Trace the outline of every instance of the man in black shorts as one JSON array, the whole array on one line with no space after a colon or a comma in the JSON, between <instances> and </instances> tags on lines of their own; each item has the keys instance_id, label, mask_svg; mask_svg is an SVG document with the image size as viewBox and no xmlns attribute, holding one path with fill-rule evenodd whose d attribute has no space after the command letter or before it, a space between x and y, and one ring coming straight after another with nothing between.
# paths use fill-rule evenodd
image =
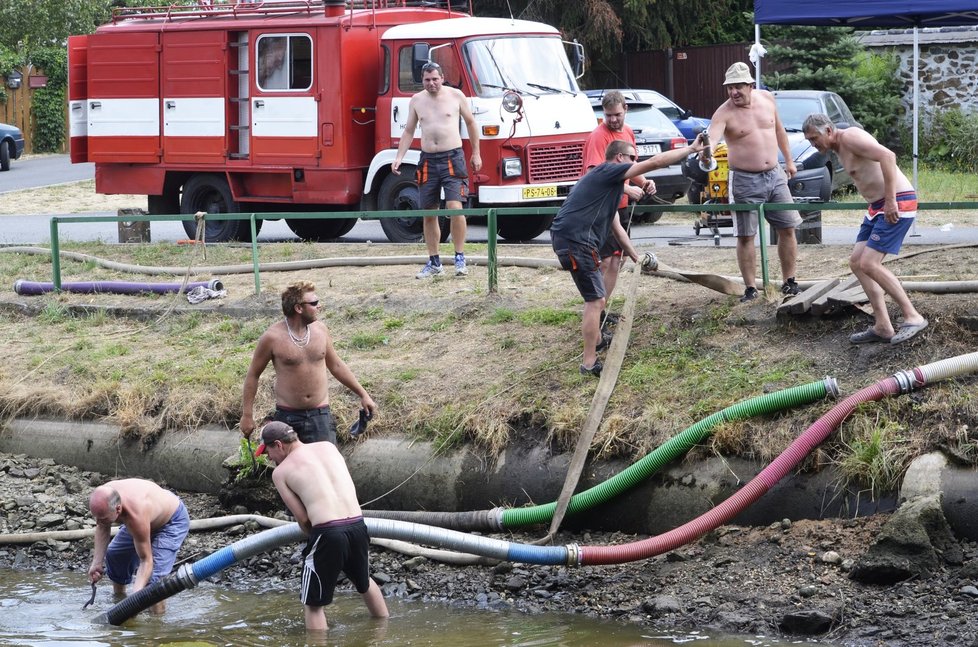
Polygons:
<instances>
[{"instance_id":1,"label":"man in black shorts","mask_svg":"<svg viewBox=\"0 0 978 647\"><path fill-rule=\"evenodd\" d=\"M462 209L468 193L468 178L458 121L464 120L472 151L471 158L472 170L478 172L482 166L479 148L479 130L465 95L458 89L445 85L441 66L431 61L422 67L424 89L411 97L404 131L400 139L397 153L391 167L393 173L400 174L400 166L414 138L416 127L421 126L421 154L416 173L421 209L438 209L443 189L447 209ZM424 216L424 239L430 259L415 278L422 279L444 274L439 252L440 228L437 216ZM466 227L465 215L451 217L451 234L455 253L454 264L456 277L468 274L464 254Z\"/></svg>"},{"instance_id":2,"label":"man in black shorts","mask_svg":"<svg viewBox=\"0 0 978 647\"><path fill-rule=\"evenodd\" d=\"M303 444L292 428L282 422L271 422L263 428L256 456L265 453L277 464L271 476L282 499L304 532L309 536L304 550L300 598L304 606L305 624L308 631L322 632L328 629L324 608L332 602L335 587L340 573L345 573L363 599L372 617L385 619L389 615L382 591L369 575L369 535L363 519L354 484L342 455L332 443Z\"/></svg>"},{"instance_id":3,"label":"man in black shorts","mask_svg":"<svg viewBox=\"0 0 978 647\"><path fill-rule=\"evenodd\" d=\"M681 161L692 152L703 150L702 137L697 137L693 144L685 148L666 151L636 164L636 148L632 143L619 140L611 142L606 149L605 162L588 171L574 187L561 207L551 227L552 246L563 269L570 271L575 284L585 303L582 324L584 344L583 362L579 368L581 374L599 376L603 366L597 359L597 345L600 338L600 313L605 308L606 293L600 266L601 262L599 251L610 236L614 236L628 257L638 263L638 255L621 225L617 210L626 180Z\"/></svg>"}]
</instances>

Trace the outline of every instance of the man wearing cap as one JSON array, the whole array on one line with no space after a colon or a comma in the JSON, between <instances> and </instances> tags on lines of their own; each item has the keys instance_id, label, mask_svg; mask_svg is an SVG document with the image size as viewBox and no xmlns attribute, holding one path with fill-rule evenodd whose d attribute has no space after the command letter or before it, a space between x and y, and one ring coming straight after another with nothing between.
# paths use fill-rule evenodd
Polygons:
<instances>
[{"instance_id":1,"label":"man wearing cap","mask_svg":"<svg viewBox=\"0 0 978 647\"><path fill-rule=\"evenodd\" d=\"M284 423L273 420L263 428L256 456L265 453L276 463L272 479L283 501L309 538L303 553L303 568L300 598L304 606L305 624L308 631L326 631L328 627L324 607L331 603L339 574L343 572L361 595L372 617L386 618L389 614L382 592L370 576L368 555L369 537L352 479L340 451L331 443L304 444L291 427Z\"/></svg>"},{"instance_id":2,"label":"man wearing cap","mask_svg":"<svg viewBox=\"0 0 978 647\"><path fill-rule=\"evenodd\" d=\"M269 327L258 340L244 383L240 429L245 438L250 438L256 426L253 413L260 377L270 361L275 369L274 387L276 407L273 419L284 422L294 428L302 441L308 443L320 441L336 442L336 424L329 407L329 373L361 399L361 406L371 417L376 413L377 405L336 351L328 329L318 317L320 302L314 283L307 281L300 281L287 287L281 294L282 309L285 319Z\"/></svg>"},{"instance_id":3,"label":"man wearing cap","mask_svg":"<svg viewBox=\"0 0 978 647\"><path fill-rule=\"evenodd\" d=\"M724 83L729 98L715 112L708 130L711 146L708 152L701 153L700 159L705 162L712 156L715 148L722 139L726 142L729 171L728 192L730 202L744 204L794 202L786 181L796 173L786 132L779 117L773 95L766 91L753 88L754 80L747 64L739 62L728 67ZM783 277L782 294L793 295L799 291L795 278L797 246L794 230L803 221L796 210L765 210L765 217L778 232L778 253ZM758 215L752 211L737 211L733 219L734 234L737 239L737 256L739 268L745 284L744 303L756 299L758 294L755 284L756 272L756 254L754 241L758 227ZM777 158L779 149L785 161L785 169L781 168Z\"/></svg>"}]
</instances>

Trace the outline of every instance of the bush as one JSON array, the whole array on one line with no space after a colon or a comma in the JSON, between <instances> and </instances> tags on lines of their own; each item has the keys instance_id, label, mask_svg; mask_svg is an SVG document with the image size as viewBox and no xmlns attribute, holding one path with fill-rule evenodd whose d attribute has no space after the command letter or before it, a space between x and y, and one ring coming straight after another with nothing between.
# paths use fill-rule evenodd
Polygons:
<instances>
[{"instance_id":1,"label":"bush","mask_svg":"<svg viewBox=\"0 0 978 647\"><path fill-rule=\"evenodd\" d=\"M973 173L978 172L978 114L962 111L959 107L935 112L931 121L920 136L919 147L920 159L928 165L949 171Z\"/></svg>"}]
</instances>

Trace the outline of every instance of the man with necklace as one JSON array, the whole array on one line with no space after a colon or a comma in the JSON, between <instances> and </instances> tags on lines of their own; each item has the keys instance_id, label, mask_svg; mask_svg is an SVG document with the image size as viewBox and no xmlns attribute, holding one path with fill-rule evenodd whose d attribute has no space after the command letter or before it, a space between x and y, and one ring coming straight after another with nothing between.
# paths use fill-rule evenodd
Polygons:
<instances>
[{"instance_id":1,"label":"man with necklace","mask_svg":"<svg viewBox=\"0 0 978 647\"><path fill-rule=\"evenodd\" d=\"M287 424L295 430L303 443L326 441L336 444L336 424L329 407L329 373L361 399L361 407L371 418L377 409L377 405L336 351L326 325L318 319L320 302L312 282L301 281L286 287L281 296L284 320L271 325L258 340L244 383L242 401L242 413L239 425L243 437L250 438L256 426L253 411L260 377L270 361L275 369L274 389L276 400L276 407L273 419Z\"/></svg>"}]
</instances>

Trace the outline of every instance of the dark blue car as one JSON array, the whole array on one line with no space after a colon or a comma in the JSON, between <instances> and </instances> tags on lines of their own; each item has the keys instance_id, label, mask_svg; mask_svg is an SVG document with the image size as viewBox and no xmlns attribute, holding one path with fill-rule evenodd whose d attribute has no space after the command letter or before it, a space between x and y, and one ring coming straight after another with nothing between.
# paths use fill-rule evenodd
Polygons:
<instances>
[{"instance_id":1,"label":"dark blue car","mask_svg":"<svg viewBox=\"0 0 978 647\"><path fill-rule=\"evenodd\" d=\"M668 117L680 131L690 144L698 133L706 129L710 123L710 119L693 116L690 110L682 108L664 95L654 90L634 89L619 89L627 101L650 104ZM584 93L593 101L596 97L599 101L604 93L611 90L588 90Z\"/></svg>"},{"instance_id":2,"label":"dark blue car","mask_svg":"<svg viewBox=\"0 0 978 647\"><path fill-rule=\"evenodd\" d=\"M9 171L11 160L18 159L23 153L25 142L20 129L12 125L0 123L0 171Z\"/></svg>"}]
</instances>

